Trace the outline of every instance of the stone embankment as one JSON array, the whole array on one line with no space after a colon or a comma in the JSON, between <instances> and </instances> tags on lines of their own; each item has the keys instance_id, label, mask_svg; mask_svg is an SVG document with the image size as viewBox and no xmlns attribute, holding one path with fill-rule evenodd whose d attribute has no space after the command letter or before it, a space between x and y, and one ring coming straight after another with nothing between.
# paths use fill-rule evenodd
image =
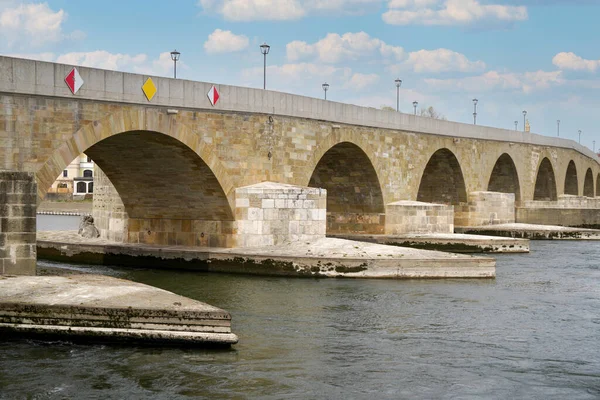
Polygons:
<instances>
[{"instance_id":1,"label":"stone embankment","mask_svg":"<svg viewBox=\"0 0 600 400\"><path fill-rule=\"evenodd\" d=\"M491 258L453 254L330 238L324 238L308 242L297 242L273 246L245 248L209 248L121 243L112 242L105 239L86 239L78 236L76 231L38 232L37 245L38 258L77 263L144 267L190 269L203 271L268 275L314 277L381 278L407 279L416 278L495 278L495 260Z\"/></svg>"},{"instance_id":2,"label":"stone embankment","mask_svg":"<svg viewBox=\"0 0 600 400\"><path fill-rule=\"evenodd\" d=\"M0 276L0 335L22 337L63 338L91 341L125 341L212 346L227 346L237 343L238 339L231 331L231 315L224 310L167 291L142 284L105 276L91 275L73 275L69 276Z\"/></svg>"}]
</instances>

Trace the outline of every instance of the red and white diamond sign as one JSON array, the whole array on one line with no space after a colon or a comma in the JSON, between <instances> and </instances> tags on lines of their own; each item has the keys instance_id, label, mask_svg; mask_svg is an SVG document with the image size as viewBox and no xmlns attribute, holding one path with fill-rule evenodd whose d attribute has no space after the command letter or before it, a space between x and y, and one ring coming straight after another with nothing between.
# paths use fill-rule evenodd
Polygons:
<instances>
[{"instance_id":1,"label":"red and white diamond sign","mask_svg":"<svg viewBox=\"0 0 600 400\"><path fill-rule=\"evenodd\" d=\"M76 68L73 68L65 78L65 81L68 87L69 87L73 94L76 94L80 88L81 88L84 83L84 82Z\"/></svg>"},{"instance_id":2,"label":"red and white diamond sign","mask_svg":"<svg viewBox=\"0 0 600 400\"><path fill-rule=\"evenodd\" d=\"M207 94L209 100L213 106L217 103L220 97L219 93L215 86L213 85Z\"/></svg>"}]
</instances>

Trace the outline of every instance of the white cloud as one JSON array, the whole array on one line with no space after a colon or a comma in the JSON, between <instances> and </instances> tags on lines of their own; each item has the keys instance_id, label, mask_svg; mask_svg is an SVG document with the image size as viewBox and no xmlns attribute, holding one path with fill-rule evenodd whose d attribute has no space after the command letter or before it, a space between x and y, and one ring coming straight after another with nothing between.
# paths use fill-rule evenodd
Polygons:
<instances>
[{"instance_id":1,"label":"white cloud","mask_svg":"<svg viewBox=\"0 0 600 400\"><path fill-rule=\"evenodd\" d=\"M204 48L208 54L219 53L223 53L240 51L246 49L249 44L249 39L243 35L236 35L229 31L224 31L220 29L217 29L209 35L208 39L204 44Z\"/></svg>"},{"instance_id":2,"label":"white cloud","mask_svg":"<svg viewBox=\"0 0 600 400\"><path fill-rule=\"evenodd\" d=\"M536 90L546 89L556 85L560 85L565 82L560 71L551 71L553 72L540 71L520 73L501 73L497 71L489 71L481 75L456 79L424 79L429 86L439 90L476 92L493 91L521 91L525 93L530 93Z\"/></svg>"},{"instance_id":3,"label":"white cloud","mask_svg":"<svg viewBox=\"0 0 600 400\"><path fill-rule=\"evenodd\" d=\"M23 48L32 46L36 47L49 43L54 43L66 39L73 39L80 40L86 35L80 31L76 31L70 34L64 34L62 31L62 25L67 20L67 15L62 9L58 11L54 11L49 7L47 3L39 3L23 4L20 2L7 1L0 4L0 37L4 43L9 48Z\"/></svg>"},{"instance_id":4,"label":"white cloud","mask_svg":"<svg viewBox=\"0 0 600 400\"><path fill-rule=\"evenodd\" d=\"M358 90L371 86L378 82L380 78L378 74L368 74L354 73L350 79L344 84L344 87L349 89Z\"/></svg>"},{"instance_id":5,"label":"white cloud","mask_svg":"<svg viewBox=\"0 0 600 400\"><path fill-rule=\"evenodd\" d=\"M294 20L302 18L309 14L330 12L333 11L345 14L359 14L369 10L369 7L374 4L381 4L384 0L199 0L198 5L202 7L204 11L214 13L221 14L226 20L235 21L275 20L277 21Z\"/></svg>"},{"instance_id":6,"label":"white cloud","mask_svg":"<svg viewBox=\"0 0 600 400\"><path fill-rule=\"evenodd\" d=\"M6 54L9 56L64 64L119 71L162 76L171 76L173 68L173 62L171 59L170 52L161 53L156 59L151 59L145 54L130 55L128 54L112 53L102 50L88 52L73 52L57 55L51 52L39 53L35 54L31 53L24 54L18 53ZM188 68L185 64L180 61L178 63L178 70Z\"/></svg>"},{"instance_id":7,"label":"white cloud","mask_svg":"<svg viewBox=\"0 0 600 400\"><path fill-rule=\"evenodd\" d=\"M391 0L388 4L389 10L382 15L383 20L388 24L399 25L408 25L412 24L449 26L458 25L471 25L483 21L502 23L509 23L528 19L527 7L521 6L514 6L495 4L481 4L479 0Z\"/></svg>"},{"instance_id":8,"label":"white cloud","mask_svg":"<svg viewBox=\"0 0 600 400\"><path fill-rule=\"evenodd\" d=\"M324 38L313 44L309 44L302 41L293 41L286 46L287 56L289 61L297 61L301 59L313 56L317 56L319 61L327 63L336 63L349 60L355 60L365 57L371 57L377 54L399 60L404 56L404 51L401 47L391 46L379 39L370 37L366 32L359 32L357 33L346 33L342 35L335 33L330 33Z\"/></svg>"},{"instance_id":9,"label":"white cloud","mask_svg":"<svg viewBox=\"0 0 600 400\"><path fill-rule=\"evenodd\" d=\"M562 70L586 70L591 72L595 72L600 66L600 60L588 60L581 57L571 52L561 52L556 55L553 59L553 64Z\"/></svg>"},{"instance_id":10,"label":"white cloud","mask_svg":"<svg viewBox=\"0 0 600 400\"><path fill-rule=\"evenodd\" d=\"M428 72L435 73L455 71L464 72L475 72L484 70L486 66L484 62L480 61L471 61L463 54L442 48L435 50L421 50L409 53L408 58L405 64L410 66L415 72L419 73Z\"/></svg>"}]
</instances>

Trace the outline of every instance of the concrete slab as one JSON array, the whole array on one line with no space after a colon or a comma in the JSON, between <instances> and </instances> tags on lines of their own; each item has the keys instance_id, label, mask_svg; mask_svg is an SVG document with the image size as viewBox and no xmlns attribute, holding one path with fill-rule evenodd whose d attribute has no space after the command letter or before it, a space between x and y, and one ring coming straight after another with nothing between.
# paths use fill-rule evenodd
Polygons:
<instances>
[{"instance_id":1,"label":"concrete slab","mask_svg":"<svg viewBox=\"0 0 600 400\"><path fill-rule=\"evenodd\" d=\"M228 346L238 342L237 336L231 332L231 317L228 312L210 305L143 284L105 276L91 275L72 275L68 276L0 276L0 332L5 334L68 338L96 341L132 341L203 345Z\"/></svg>"},{"instance_id":2,"label":"concrete slab","mask_svg":"<svg viewBox=\"0 0 600 400\"><path fill-rule=\"evenodd\" d=\"M490 235L517 238L526 238L532 240L600 240L600 230L547 225L542 225L515 223L503 224L486 226L468 227L455 227L455 232L459 233L477 235Z\"/></svg>"},{"instance_id":3,"label":"concrete slab","mask_svg":"<svg viewBox=\"0 0 600 400\"><path fill-rule=\"evenodd\" d=\"M83 239L75 231L59 232L38 232L37 253L39 258L68 262L146 267L191 269L216 272L315 277L384 278L495 278L495 260L491 258L460 255L330 238L324 238L309 242L295 242L282 245L251 248L204 248L173 246L156 246L140 244L126 244L110 242L103 239Z\"/></svg>"},{"instance_id":4,"label":"concrete slab","mask_svg":"<svg viewBox=\"0 0 600 400\"><path fill-rule=\"evenodd\" d=\"M327 235L330 237L396 246L407 247L429 250L436 250L455 253L529 253L529 239L520 239L501 237L477 235L432 233L432 234L377 235L353 234L345 234Z\"/></svg>"}]
</instances>

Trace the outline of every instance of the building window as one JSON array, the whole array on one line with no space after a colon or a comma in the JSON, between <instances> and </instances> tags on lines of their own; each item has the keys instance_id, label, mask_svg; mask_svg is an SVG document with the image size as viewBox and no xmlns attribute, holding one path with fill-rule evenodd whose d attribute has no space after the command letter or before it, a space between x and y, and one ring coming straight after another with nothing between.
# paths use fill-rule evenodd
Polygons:
<instances>
[{"instance_id":1,"label":"building window","mask_svg":"<svg viewBox=\"0 0 600 400\"><path fill-rule=\"evenodd\" d=\"M92 170L84 170L83 174L83 178L84 177L88 178L93 176L93 174Z\"/></svg>"},{"instance_id":2,"label":"building window","mask_svg":"<svg viewBox=\"0 0 600 400\"><path fill-rule=\"evenodd\" d=\"M77 193L86 193L86 183L84 182L78 182L77 185Z\"/></svg>"},{"instance_id":3,"label":"building window","mask_svg":"<svg viewBox=\"0 0 600 400\"><path fill-rule=\"evenodd\" d=\"M59 185L58 183L58 188L60 189L64 189L68 188L68 185L65 183L60 183Z\"/></svg>"},{"instance_id":4,"label":"building window","mask_svg":"<svg viewBox=\"0 0 600 400\"><path fill-rule=\"evenodd\" d=\"M63 177L68 177L68 171L67 170L63 170Z\"/></svg>"},{"instance_id":5,"label":"building window","mask_svg":"<svg viewBox=\"0 0 600 400\"><path fill-rule=\"evenodd\" d=\"M92 160L88 155L87 158L87 162L92 162Z\"/></svg>"},{"instance_id":6,"label":"building window","mask_svg":"<svg viewBox=\"0 0 600 400\"><path fill-rule=\"evenodd\" d=\"M88 193L93 193L93 182L89 182L91 183L88 183Z\"/></svg>"}]
</instances>

